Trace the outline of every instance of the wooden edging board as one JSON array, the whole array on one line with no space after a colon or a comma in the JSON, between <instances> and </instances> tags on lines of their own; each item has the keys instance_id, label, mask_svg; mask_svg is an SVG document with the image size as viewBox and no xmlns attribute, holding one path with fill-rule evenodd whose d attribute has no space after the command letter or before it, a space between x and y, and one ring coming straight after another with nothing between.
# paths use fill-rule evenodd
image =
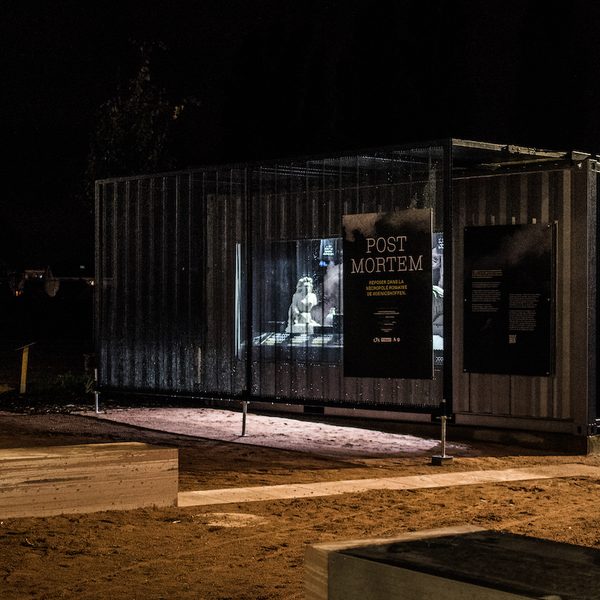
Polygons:
<instances>
[{"instance_id":1,"label":"wooden edging board","mask_svg":"<svg viewBox=\"0 0 600 600\"><path fill-rule=\"evenodd\" d=\"M176 506L178 487L178 449L135 442L113 443L7 449L0 450L0 519L128 509L155 506Z\"/></svg>"}]
</instances>

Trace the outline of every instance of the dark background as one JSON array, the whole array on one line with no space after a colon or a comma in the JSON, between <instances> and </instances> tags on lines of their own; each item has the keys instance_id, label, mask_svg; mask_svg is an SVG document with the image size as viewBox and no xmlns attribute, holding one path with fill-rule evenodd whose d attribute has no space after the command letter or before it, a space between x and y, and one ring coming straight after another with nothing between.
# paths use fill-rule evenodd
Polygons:
<instances>
[{"instance_id":1,"label":"dark background","mask_svg":"<svg viewBox=\"0 0 600 600\"><path fill-rule=\"evenodd\" d=\"M173 101L188 97L196 99L170 146L172 168L360 148L450 136L555 149L577 149L596 153L600 145L600 118L597 107L600 96L600 4L576 1L557 7L553 3L525 1L499 3L341 0L300 1L276 0L208 0L192 3L153 3L125 0L117 5L76 1L32 2L4 2L0 23L1 125L3 186L0 195L0 264L24 267L51 265L56 274L71 274L83 264L89 272L93 259L93 231L90 205L83 191L89 144L99 106L133 75L139 63L138 46L146 42L162 42L163 49L152 54L153 79Z\"/></svg>"}]
</instances>

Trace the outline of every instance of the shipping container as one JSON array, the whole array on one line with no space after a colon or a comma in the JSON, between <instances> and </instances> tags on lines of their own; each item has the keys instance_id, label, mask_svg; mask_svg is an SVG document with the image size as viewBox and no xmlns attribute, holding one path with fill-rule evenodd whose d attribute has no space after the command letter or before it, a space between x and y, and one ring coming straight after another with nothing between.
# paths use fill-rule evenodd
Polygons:
<instances>
[{"instance_id":1,"label":"shipping container","mask_svg":"<svg viewBox=\"0 0 600 600\"><path fill-rule=\"evenodd\" d=\"M199 168L178 172L102 180L96 183L96 337L100 391L238 400L323 407L325 411L391 411L408 420L447 411L457 424L567 434L584 438L596 434L598 414L597 322L598 238L597 190L598 164L595 157L576 152L557 152L459 140L447 140L332 155ZM376 227L400 226L417 213L429 218L430 252L423 253L430 292L421 309L399 310L395 319L405 324L428 313L431 327L409 343L432 356L427 376L404 370L401 376L354 376L348 367L349 352L370 354L372 345L343 344L357 326L362 304L343 290L350 272L343 252L353 234L343 230L344 217L378 219ZM381 250L380 262L362 263L376 271L369 283L380 284L401 284L411 292L414 285L399 259L382 254L391 248L373 237L369 251ZM390 342L388 356L405 360L408 351L399 338L372 338Z\"/></svg>"}]
</instances>

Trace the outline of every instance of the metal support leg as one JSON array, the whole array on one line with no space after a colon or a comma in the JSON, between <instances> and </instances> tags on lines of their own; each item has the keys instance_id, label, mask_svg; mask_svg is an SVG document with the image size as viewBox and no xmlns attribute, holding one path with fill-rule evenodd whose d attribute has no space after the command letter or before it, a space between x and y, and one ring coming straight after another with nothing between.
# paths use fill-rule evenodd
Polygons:
<instances>
[{"instance_id":1,"label":"metal support leg","mask_svg":"<svg viewBox=\"0 0 600 600\"><path fill-rule=\"evenodd\" d=\"M453 457L446 454L447 425L447 417L445 411L445 403L443 400L441 408L442 409L441 422L441 455L436 455L432 456L432 465L441 466L447 464L453 463Z\"/></svg>"},{"instance_id":2,"label":"metal support leg","mask_svg":"<svg viewBox=\"0 0 600 600\"><path fill-rule=\"evenodd\" d=\"M246 436L246 427L247 417L248 401L242 401L242 431L241 436L244 437Z\"/></svg>"},{"instance_id":3,"label":"metal support leg","mask_svg":"<svg viewBox=\"0 0 600 600\"><path fill-rule=\"evenodd\" d=\"M95 407L95 411L97 414L100 412L99 405L99 393L97 390L98 376L98 372L97 367L94 371L95 391L94 389Z\"/></svg>"}]
</instances>

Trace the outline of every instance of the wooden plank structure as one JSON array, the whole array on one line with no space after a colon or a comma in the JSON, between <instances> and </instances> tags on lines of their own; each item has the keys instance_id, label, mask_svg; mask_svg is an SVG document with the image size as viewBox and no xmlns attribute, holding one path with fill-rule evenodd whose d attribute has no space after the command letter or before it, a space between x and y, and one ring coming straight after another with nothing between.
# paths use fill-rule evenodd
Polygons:
<instances>
[{"instance_id":1,"label":"wooden plank structure","mask_svg":"<svg viewBox=\"0 0 600 600\"><path fill-rule=\"evenodd\" d=\"M84 513L108 510L120 510L154 506L176 506L178 487L178 449L133 442L114 443L7 449L0 450L0 519L33 516L45 516L74 513Z\"/></svg>"},{"instance_id":2,"label":"wooden plank structure","mask_svg":"<svg viewBox=\"0 0 600 600\"><path fill-rule=\"evenodd\" d=\"M481 600L557 599L600 600L600 589L597 584L600 573L600 550L518 535L489 531L470 526L463 526L409 533L397 538L382 540L360 540L322 544L309 548L306 555L306 600L432 600L440 598L455 600L474 598Z\"/></svg>"}]
</instances>

